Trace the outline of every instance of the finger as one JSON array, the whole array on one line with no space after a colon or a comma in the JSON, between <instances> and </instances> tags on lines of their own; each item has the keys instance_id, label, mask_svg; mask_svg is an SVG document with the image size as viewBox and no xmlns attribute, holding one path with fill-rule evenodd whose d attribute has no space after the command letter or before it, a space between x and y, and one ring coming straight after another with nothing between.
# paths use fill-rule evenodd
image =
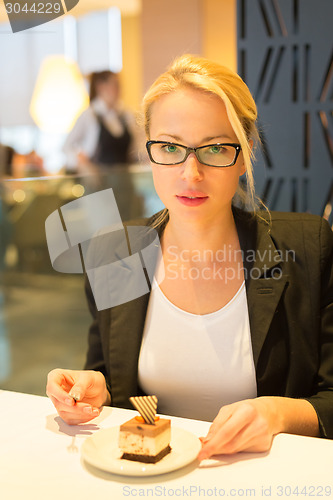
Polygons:
<instances>
[{"instance_id":1,"label":"finger","mask_svg":"<svg viewBox=\"0 0 333 500\"><path fill-rule=\"evenodd\" d=\"M220 453L229 454L240 452L263 452L269 450L272 443L273 435L269 430L266 422L263 422L261 418L256 418L243 427L236 435L223 445L223 448L213 453L214 454Z\"/></svg>"},{"instance_id":2,"label":"finger","mask_svg":"<svg viewBox=\"0 0 333 500\"><path fill-rule=\"evenodd\" d=\"M75 404L75 402L83 399L88 389L92 383L92 377L91 372L59 369L56 369L48 374L47 392L46 390L48 396L52 395L54 397L65 404L71 406Z\"/></svg>"},{"instance_id":3,"label":"finger","mask_svg":"<svg viewBox=\"0 0 333 500\"><path fill-rule=\"evenodd\" d=\"M61 403L60 403L51 396L50 398L54 405L60 417L67 423L72 425L91 420L97 417L100 413L100 409L84 403L78 403L71 408Z\"/></svg>"},{"instance_id":4,"label":"finger","mask_svg":"<svg viewBox=\"0 0 333 500\"><path fill-rule=\"evenodd\" d=\"M91 413L85 414L85 413L77 415L72 413L73 412L60 412L59 415L65 422L66 423L70 425L76 425L88 422L99 416L99 413L97 409L95 410Z\"/></svg>"},{"instance_id":5,"label":"finger","mask_svg":"<svg viewBox=\"0 0 333 500\"><path fill-rule=\"evenodd\" d=\"M263 452L269 450L272 444L273 437L273 433L269 427L268 422L261 418L257 418L249 425L243 430L242 437L242 451L253 452Z\"/></svg>"},{"instance_id":6,"label":"finger","mask_svg":"<svg viewBox=\"0 0 333 500\"><path fill-rule=\"evenodd\" d=\"M88 403L75 403L71 406L65 404L57 400L56 400L51 396L50 398L53 403L55 406L58 412L66 412L70 413L77 414L77 415L89 412L88 407L89 409L94 408L94 407Z\"/></svg>"},{"instance_id":7,"label":"finger","mask_svg":"<svg viewBox=\"0 0 333 500\"><path fill-rule=\"evenodd\" d=\"M214 427L214 434L211 434L209 440L205 442L198 456L199 461L205 459L215 454L224 453L234 453L240 450L248 439L249 438L241 439L244 434L244 429L246 429L252 421L254 417L254 409L249 405L245 405L237 407L232 415L221 425Z\"/></svg>"},{"instance_id":8,"label":"finger","mask_svg":"<svg viewBox=\"0 0 333 500\"><path fill-rule=\"evenodd\" d=\"M74 401L73 398L69 397L68 391L72 386L74 382L70 383L68 380L68 374L61 370L56 369L49 373L47 383L46 389L46 393L50 398L53 397L54 399L64 403L70 406L74 405ZM64 387L68 388L67 391Z\"/></svg>"},{"instance_id":9,"label":"finger","mask_svg":"<svg viewBox=\"0 0 333 500\"><path fill-rule=\"evenodd\" d=\"M208 442L216 433L220 427L226 423L231 416L233 411L231 405L226 405L228 406L222 407L217 416L210 427L206 437L203 438L202 441L204 443Z\"/></svg>"},{"instance_id":10,"label":"finger","mask_svg":"<svg viewBox=\"0 0 333 500\"><path fill-rule=\"evenodd\" d=\"M89 393L90 398L95 395L91 393L91 389L93 388L96 376L96 372L86 371L79 371L74 384L68 394L76 400L74 401L82 401L89 389L90 390L90 395ZM99 392L97 390L93 392Z\"/></svg>"},{"instance_id":11,"label":"finger","mask_svg":"<svg viewBox=\"0 0 333 500\"><path fill-rule=\"evenodd\" d=\"M76 408L77 404L72 410L68 411L65 407L64 410L59 412L59 414L66 422L72 424L70 425L86 422L91 420L99 416L100 410L89 405L82 404Z\"/></svg>"},{"instance_id":12,"label":"finger","mask_svg":"<svg viewBox=\"0 0 333 500\"><path fill-rule=\"evenodd\" d=\"M71 408L74 408L74 404L75 404L74 400L72 400L72 405L60 402L59 400L55 398L51 395L49 395L49 398L52 402L57 412L60 414L60 412L66 411L67 412L71 411Z\"/></svg>"}]
</instances>

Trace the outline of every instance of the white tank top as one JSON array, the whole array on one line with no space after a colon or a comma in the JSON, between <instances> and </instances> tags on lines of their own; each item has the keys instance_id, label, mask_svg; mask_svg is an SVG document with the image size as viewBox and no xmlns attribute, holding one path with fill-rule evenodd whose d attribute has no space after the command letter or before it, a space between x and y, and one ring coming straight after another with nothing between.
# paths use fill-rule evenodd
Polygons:
<instances>
[{"instance_id":1,"label":"white tank top","mask_svg":"<svg viewBox=\"0 0 333 500\"><path fill-rule=\"evenodd\" d=\"M201 420L212 421L222 406L239 400L257 397L257 390L251 342L245 284L244 282L236 294L223 308L210 314L200 315L189 313L177 307L169 301L155 281L150 297L139 360L138 370L139 384L146 394L155 394L158 398L158 412L160 413Z\"/></svg>"}]
</instances>

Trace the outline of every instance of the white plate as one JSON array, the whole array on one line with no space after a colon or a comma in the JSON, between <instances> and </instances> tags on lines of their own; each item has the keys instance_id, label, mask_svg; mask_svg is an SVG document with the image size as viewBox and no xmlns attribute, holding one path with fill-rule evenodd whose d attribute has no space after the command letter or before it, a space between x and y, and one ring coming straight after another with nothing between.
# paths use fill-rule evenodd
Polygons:
<instances>
[{"instance_id":1,"label":"white plate","mask_svg":"<svg viewBox=\"0 0 333 500\"><path fill-rule=\"evenodd\" d=\"M171 428L171 452L155 464L148 464L121 459L122 452L118 447L119 426L101 430L84 440L81 451L84 460L91 465L101 470L121 475L132 476L148 476L162 474L181 468L195 460L201 448L201 444L198 438L193 434L180 428L174 427Z\"/></svg>"}]
</instances>

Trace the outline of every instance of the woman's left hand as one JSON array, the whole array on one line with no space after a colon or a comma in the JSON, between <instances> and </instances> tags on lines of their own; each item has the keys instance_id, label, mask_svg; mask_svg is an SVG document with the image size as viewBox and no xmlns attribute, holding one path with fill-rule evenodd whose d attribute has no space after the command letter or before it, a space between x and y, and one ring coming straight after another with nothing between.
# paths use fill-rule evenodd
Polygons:
<instances>
[{"instance_id":1,"label":"woman's left hand","mask_svg":"<svg viewBox=\"0 0 333 500\"><path fill-rule=\"evenodd\" d=\"M201 439L202 444L202 448L198 456L199 461L216 454L231 454L243 451L256 452L263 452L269 450L271 446L274 434L281 432L279 428L279 418L277 414L274 398L266 397L261 397L254 399L250 399L241 401L222 407L214 420L206 437Z\"/></svg>"}]
</instances>

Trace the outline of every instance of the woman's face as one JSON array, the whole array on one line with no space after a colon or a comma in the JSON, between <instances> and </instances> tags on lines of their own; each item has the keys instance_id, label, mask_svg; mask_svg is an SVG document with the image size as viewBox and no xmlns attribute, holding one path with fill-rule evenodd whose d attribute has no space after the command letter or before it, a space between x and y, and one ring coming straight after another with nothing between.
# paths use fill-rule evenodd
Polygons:
<instances>
[{"instance_id":1,"label":"woman's face","mask_svg":"<svg viewBox=\"0 0 333 500\"><path fill-rule=\"evenodd\" d=\"M156 191L162 201L169 211L170 218L175 217L188 218L208 224L212 222L222 220L226 213L230 214L231 203L239 182L239 178L245 171L242 154L240 154L235 165L223 168L207 166L199 162L192 152L183 164L171 166L152 164L153 178ZM224 103L221 99L214 95L196 89L186 88L167 94L156 101L152 106L151 112L150 139L173 142L190 147L196 147L218 143L239 143L235 133L229 121Z\"/></svg>"},{"instance_id":2,"label":"woman's face","mask_svg":"<svg viewBox=\"0 0 333 500\"><path fill-rule=\"evenodd\" d=\"M119 81L117 75L110 75L106 80L99 82L96 88L98 96L103 99L109 108L113 108L115 105L119 97Z\"/></svg>"}]
</instances>

